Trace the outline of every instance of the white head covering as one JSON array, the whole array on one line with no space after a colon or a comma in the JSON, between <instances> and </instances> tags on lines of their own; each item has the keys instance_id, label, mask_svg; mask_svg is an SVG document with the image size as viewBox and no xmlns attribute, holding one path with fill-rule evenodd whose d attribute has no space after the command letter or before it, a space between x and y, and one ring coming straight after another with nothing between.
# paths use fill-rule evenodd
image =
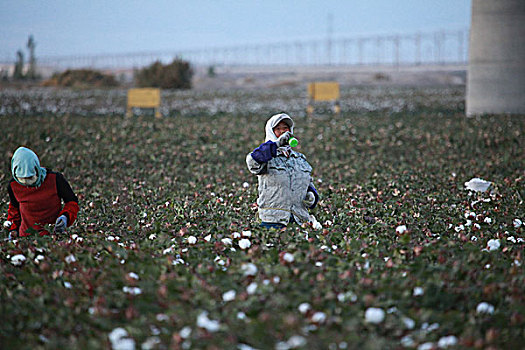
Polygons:
<instances>
[{"instance_id":1,"label":"white head covering","mask_svg":"<svg viewBox=\"0 0 525 350\"><path fill-rule=\"evenodd\" d=\"M270 141L277 141L277 138L273 130L281 121L285 121L285 122L290 128L290 132L293 134L294 123L291 117L288 115L284 113L280 113L272 116L267 122L265 128L265 132L266 136L265 138L265 142Z\"/></svg>"}]
</instances>

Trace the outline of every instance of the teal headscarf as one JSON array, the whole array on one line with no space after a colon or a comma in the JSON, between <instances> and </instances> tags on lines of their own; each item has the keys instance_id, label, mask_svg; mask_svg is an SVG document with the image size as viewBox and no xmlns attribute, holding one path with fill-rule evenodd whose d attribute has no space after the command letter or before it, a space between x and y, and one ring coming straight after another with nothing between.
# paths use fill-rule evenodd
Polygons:
<instances>
[{"instance_id":1,"label":"teal headscarf","mask_svg":"<svg viewBox=\"0 0 525 350\"><path fill-rule=\"evenodd\" d=\"M46 176L47 172L45 168L41 167L38 157L33 151L25 147L19 147L14 153L11 162L11 171L14 179L19 183L23 185L18 179L20 177L31 177L37 174L37 181L30 187L39 187L43 182Z\"/></svg>"}]
</instances>

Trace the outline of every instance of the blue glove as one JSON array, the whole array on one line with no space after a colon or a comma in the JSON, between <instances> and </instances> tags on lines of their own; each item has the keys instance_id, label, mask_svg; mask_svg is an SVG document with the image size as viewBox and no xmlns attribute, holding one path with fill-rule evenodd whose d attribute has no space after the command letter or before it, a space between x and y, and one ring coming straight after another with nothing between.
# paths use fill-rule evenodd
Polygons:
<instances>
[{"instance_id":1,"label":"blue glove","mask_svg":"<svg viewBox=\"0 0 525 350\"><path fill-rule=\"evenodd\" d=\"M277 150L277 146L276 142L270 141L268 141L262 144L251 153L252 158L258 163L261 164L266 163L274 157L276 156Z\"/></svg>"},{"instance_id":2,"label":"blue glove","mask_svg":"<svg viewBox=\"0 0 525 350\"><path fill-rule=\"evenodd\" d=\"M56 233L64 233L66 229L67 225L67 217L64 215L62 215L58 217L55 224L54 231Z\"/></svg>"}]
</instances>

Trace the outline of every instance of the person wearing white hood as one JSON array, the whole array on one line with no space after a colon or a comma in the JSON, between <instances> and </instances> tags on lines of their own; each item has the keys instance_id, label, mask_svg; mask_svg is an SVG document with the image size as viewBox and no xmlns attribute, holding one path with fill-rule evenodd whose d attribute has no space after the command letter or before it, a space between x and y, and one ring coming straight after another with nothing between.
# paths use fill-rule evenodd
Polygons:
<instances>
[{"instance_id":1,"label":"person wearing white hood","mask_svg":"<svg viewBox=\"0 0 525 350\"><path fill-rule=\"evenodd\" d=\"M293 134L294 123L291 117L285 113L280 113L272 116L267 122L265 129L266 136L265 142L247 155L246 160L249 171L258 176L258 201L257 199L259 217L262 221L261 226L271 228L285 228L290 221L300 225L304 223L312 222L316 219L309 215L308 209L313 209L318 204L319 196L313 184L311 174L312 168L304 155L293 150L288 143Z\"/></svg>"}]
</instances>

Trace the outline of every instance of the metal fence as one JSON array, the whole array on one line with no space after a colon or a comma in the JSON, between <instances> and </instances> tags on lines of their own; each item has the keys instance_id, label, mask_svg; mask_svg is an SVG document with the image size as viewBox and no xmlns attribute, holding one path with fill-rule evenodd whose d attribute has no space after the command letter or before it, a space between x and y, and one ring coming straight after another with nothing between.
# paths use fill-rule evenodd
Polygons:
<instances>
[{"instance_id":1,"label":"metal fence","mask_svg":"<svg viewBox=\"0 0 525 350\"><path fill-rule=\"evenodd\" d=\"M269 66L273 65L336 66L346 66L357 65L370 66L383 65L398 66L466 64L468 60L468 29L444 30L423 33L378 35L346 38L329 38L323 39L222 47L175 51L141 52L115 54L41 57L38 61L39 66L44 66L58 70L72 68L121 69L146 66L158 60L164 63L170 62L175 58L181 58L199 66Z\"/></svg>"}]
</instances>

